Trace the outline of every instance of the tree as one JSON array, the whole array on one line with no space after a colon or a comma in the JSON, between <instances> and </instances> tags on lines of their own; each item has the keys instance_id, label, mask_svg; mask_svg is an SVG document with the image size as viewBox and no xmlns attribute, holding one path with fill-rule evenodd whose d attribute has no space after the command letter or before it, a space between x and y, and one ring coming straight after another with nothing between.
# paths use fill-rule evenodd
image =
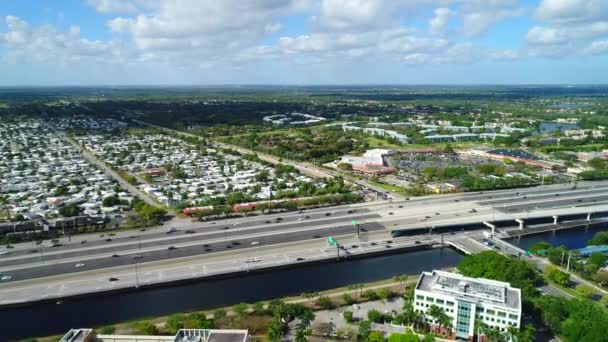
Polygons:
<instances>
[{"instance_id":1,"label":"tree","mask_svg":"<svg viewBox=\"0 0 608 342\"><path fill-rule=\"evenodd\" d=\"M295 342L306 342L307 340L305 333L306 332L302 329L298 329L296 332L295 338Z\"/></svg>"},{"instance_id":2,"label":"tree","mask_svg":"<svg viewBox=\"0 0 608 342\"><path fill-rule=\"evenodd\" d=\"M176 334L179 329L183 329L184 327L184 322L185 318L184 315L180 314L173 314L168 317L166 321L165 326L172 335Z\"/></svg>"},{"instance_id":3,"label":"tree","mask_svg":"<svg viewBox=\"0 0 608 342\"><path fill-rule=\"evenodd\" d=\"M367 338L367 341L372 342L384 342L384 335L379 331L371 331Z\"/></svg>"},{"instance_id":4,"label":"tree","mask_svg":"<svg viewBox=\"0 0 608 342\"><path fill-rule=\"evenodd\" d=\"M551 248L551 244L550 244L546 242L543 241L536 243L527 249L532 253L534 254L538 254L542 251L545 251Z\"/></svg>"},{"instance_id":5,"label":"tree","mask_svg":"<svg viewBox=\"0 0 608 342\"><path fill-rule=\"evenodd\" d=\"M226 311L223 309L218 309L213 312L213 319L216 321L224 319L227 315Z\"/></svg>"},{"instance_id":6,"label":"tree","mask_svg":"<svg viewBox=\"0 0 608 342\"><path fill-rule=\"evenodd\" d=\"M79 215L79 209L76 204L72 203L71 203L61 207L59 210L59 214L64 217L74 217Z\"/></svg>"},{"instance_id":7,"label":"tree","mask_svg":"<svg viewBox=\"0 0 608 342\"><path fill-rule=\"evenodd\" d=\"M148 321L143 321L145 322L136 322L134 325L135 331L136 329L137 334L144 335L156 335L160 334L158 329L155 325Z\"/></svg>"},{"instance_id":8,"label":"tree","mask_svg":"<svg viewBox=\"0 0 608 342\"><path fill-rule=\"evenodd\" d=\"M346 322L349 323L353 323L353 312L349 311L345 311L343 314L343 316Z\"/></svg>"},{"instance_id":9,"label":"tree","mask_svg":"<svg viewBox=\"0 0 608 342\"><path fill-rule=\"evenodd\" d=\"M532 264L526 261L514 259L504 256L494 251L485 251L474 255L467 255L459 264L457 268L463 275L476 278L484 278L508 282L513 286L521 289L524 299L533 297L536 293L536 284L540 282L540 278Z\"/></svg>"},{"instance_id":10,"label":"tree","mask_svg":"<svg viewBox=\"0 0 608 342\"><path fill-rule=\"evenodd\" d=\"M351 295L349 293L345 292L342 296L344 303L348 305L353 304L355 302Z\"/></svg>"},{"instance_id":11,"label":"tree","mask_svg":"<svg viewBox=\"0 0 608 342\"><path fill-rule=\"evenodd\" d=\"M246 303L239 303L233 307L234 312L240 317L242 318L246 313L248 308L248 304Z\"/></svg>"},{"instance_id":12,"label":"tree","mask_svg":"<svg viewBox=\"0 0 608 342\"><path fill-rule=\"evenodd\" d=\"M569 283L569 274L566 273L561 271L557 268L557 267L550 265L545 268L544 272L546 273L548 279L562 286L567 286Z\"/></svg>"},{"instance_id":13,"label":"tree","mask_svg":"<svg viewBox=\"0 0 608 342\"><path fill-rule=\"evenodd\" d=\"M333 306L333 304L331 300L326 296L321 296L316 300L316 304L322 309L331 309Z\"/></svg>"},{"instance_id":14,"label":"tree","mask_svg":"<svg viewBox=\"0 0 608 342\"><path fill-rule=\"evenodd\" d=\"M408 332L403 334L401 333L392 333L388 338L388 342L418 342L420 341L417 335L411 332Z\"/></svg>"},{"instance_id":15,"label":"tree","mask_svg":"<svg viewBox=\"0 0 608 342\"><path fill-rule=\"evenodd\" d=\"M595 265L598 269L604 266L606 262L607 260L608 262L608 256L602 253L593 253L588 259L588 263Z\"/></svg>"},{"instance_id":16,"label":"tree","mask_svg":"<svg viewBox=\"0 0 608 342\"><path fill-rule=\"evenodd\" d=\"M534 342L535 340L536 328L531 324L529 323L525 325L524 329L519 332L516 336L516 341L519 342Z\"/></svg>"},{"instance_id":17,"label":"tree","mask_svg":"<svg viewBox=\"0 0 608 342\"><path fill-rule=\"evenodd\" d=\"M385 288L380 288L382 289L377 290L377 295L380 299L385 300L386 300L392 296L393 294L392 292Z\"/></svg>"},{"instance_id":18,"label":"tree","mask_svg":"<svg viewBox=\"0 0 608 342\"><path fill-rule=\"evenodd\" d=\"M259 315L264 313L264 304L261 302L257 302L252 305L252 309L254 313L254 314Z\"/></svg>"},{"instance_id":19,"label":"tree","mask_svg":"<svg viewBox=\"0 0 608 342\"><path fill-rule=\"evenodd\" d=\"M589 298L593 296L595 293L594 289L587 285L583 284L578 284L575 288L575 290L585 297Z\"/></svg>"},{"instance_id":20,"label":"tree","mask_svg":"<svg viewBox=\"0 0 608 342\"><path fill-rule=\"evenodd\" d=\"M436 340L434 336L429 334L425 334L424 339L423 337L423 342L435 342Z\"/></svg>"},{"instance_id":21,"label":"tree","mask_svg":"<svg viewBox=\"0 0 608 342\"><path fill-rule=\"evenodd\" d=\"M371 323L370 321L363 321L359 323L358 336L358 340L362 341L366 341L370 333L370 329Z\"/></svg>"},{"instance_id":22,"label":"tree","mask_svg":"<svg viewBox=\"0 0 608 342\"><path fill-rule=\"evenodd\" d=\"M368 311L368 313L367 317L369 321L376 323L382 323L384 319L384 315L379 311L375 309L372 309Z\"/></svg>"},{"instance_id":23,"label":"tree","mask_svg":"<svg viewBox=\"0 0 608 342\"><path fill-rule=\"evenodd\" d=\"M588 165L597 170L602 170L606 169L607 163L606 161L601 158L597 157L594 158L588 161Z\"/></svg>"},{"instance_id":24,"label":"tree","mask_svg":"<svg viewBox=\"0 0 608 342\"><path fill-rule=\"evenodd\" d=\"M339 169L342 170L347 171L351 171L352 169L352 164L348 163L339 163L338 166Z\"/></svg>"},{"instance_id":25,"label":"tree","mask_svg":"<svg viewBox=\"0 0 608 342\"><path fill-rule=\"evenodd\" d=\"M587 244L590 245L601 245L608 244L608 232L597 232L591 240L589 240Z\"/></svg>"}]
</instances>

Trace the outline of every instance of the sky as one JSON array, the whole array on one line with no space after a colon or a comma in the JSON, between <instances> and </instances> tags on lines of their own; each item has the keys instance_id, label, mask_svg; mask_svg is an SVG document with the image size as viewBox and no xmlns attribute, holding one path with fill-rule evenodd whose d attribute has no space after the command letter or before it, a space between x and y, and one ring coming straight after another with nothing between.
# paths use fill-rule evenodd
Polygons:
<instances>
[{"instance_id":1,"label":"sky","mask_svg":"<svg viewBox=\"0 0 608 342\"><path fill-rule=\"evenodd\" d=\"M0 0L0 86L28 85L137 85L314 84L608 84L608 0L18 0Z\"/></svg>"}]
</instances>

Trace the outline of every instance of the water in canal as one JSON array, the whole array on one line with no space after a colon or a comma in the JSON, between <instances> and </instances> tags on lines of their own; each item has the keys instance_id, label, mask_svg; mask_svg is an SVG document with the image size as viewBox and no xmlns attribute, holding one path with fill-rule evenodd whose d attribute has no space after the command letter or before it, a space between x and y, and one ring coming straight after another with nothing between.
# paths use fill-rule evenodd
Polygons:
<instances>
[{"instance_id":1,"label":"water in canal","mask_svg":"<svg viewBox=\"0 0 608 342\"><path fill-rule=\"evenodd\" d=\"M511 243L518 246L523 249L527 249L534 244L542 241L547 242L554 246L564 245L569 249L576 249L585 247L588 241L592 239L595 233L608 230L608 226L603 224L587 228L583 227L572 229L555 232L542 233L520 238L514 238L507 240Z\"/></svg>"},{"instance_id":2,"label":"water in canal","mask_svg":"<svg viewBox=\"0 0 608 342\"><path fill-rule=\"evenodd\" d=\"M389 278L395 275L416 274L426 270L455 266L464 257L453 250L445 248L387 255L323 264L317 264L244 276L238 278L204 281L161 288L156 288L119 294L111 294L71 300L66 300L60 305L51 303L41 304L20 308L0 310L1 333L3 340L63 333L73 327L93 327L143 317L157 316L177 312L226 306L242 302L253 302L291 295L298 295L303 292L314 292L359 283L375 281Z\"/></svg>"},{"instance_id":3,"label":"water in canal","mask_svg":"<svg viewBox=\"0 0 608 342\"><path fill-rule=\"evenodd\" d=\"M323 264L316 264L232 278L148 289L118 294L110 294L70 300L66 300L61 304L47 303L18 308L0 310L1 334L0 340L6 340L63 333L73 327L92 327L145 317L225 306L243 302L253 302L308 292L314 292L358 283L375 281L389 278L395 275L419 273L423 271L454 266L464 257L451 249L434 249L394 254ZM586 230L584 228L512 239L510 242L526 248L539 241L546 241L556 245L564 244L571 248L581 248L598 231L608 229L604 227Z\"/></svg>"}]
</instances>

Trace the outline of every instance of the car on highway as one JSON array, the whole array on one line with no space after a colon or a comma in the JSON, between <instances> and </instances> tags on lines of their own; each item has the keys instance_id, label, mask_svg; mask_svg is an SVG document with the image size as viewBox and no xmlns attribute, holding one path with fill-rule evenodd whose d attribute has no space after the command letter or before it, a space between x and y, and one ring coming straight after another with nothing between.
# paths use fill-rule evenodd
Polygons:
<instances>
[{"instance_id":1,"label":"car on highway","mask_svg":"<svg viewBox=\"0 0 608 342\"><path fill-rule=\"evenodd\" d=\"M360 305L356 304L353 304L352 307L357 310L361 309Z\"/></svg>"},{"instance_id":2,"label":"car on highway","mask_svg":"<svg viewBox=\"0 0 608 342\"><path fill-rule=\"evenodd\" d=\"M87 243L87 240L84 240L80 241L81 244L83 244Z\"/></svg>"},{"instance_id":3,"label":"car on highway","mask_svg":"<svg viewBox=\"0 0 608 342\"><path fill-rule=\"evenodd\" d=\"M166 249L171 250L175 250L178 248L174 246L170 246Z\"/></svg>"},{"instance_id":4,"label":"car on highway","mask_svg":"<svg viewBox=\"0 0 608 342\"><path fill-rule=\"evenodd\" d=\"M305 259L301 257L299 257L295 260L298 261L304 261Z\"/></svg>"},{"instance_id":5,"label":"car on highway","mask_svg":"<svg viewBox=\"0 0 608 342\"><path fill-rule=\"evenodd\" d=\"M171 234L177 231L177 229L175 228L171 228L165 232L167 233L165 234Z\"/></svg>"},{"instance_id":6,"label":"car on highway","mask_svg":"<svg viewBox=\"0 0 608 342\"><path fill-rule=\"evenodd\" d=\"M114 277L110 277L109 280L110 282L114 282L120 280L118 278Z\"/></svg>"},{"instance_id":7,"label":"car on highway","mask_svg":"<svg viewBox=\"0 0 608 342\"><path fill-rule=\"evenodd\" d=\"M140 232L143 232L147 230L144 228L139 229Z\"/></svg>"},{"instance_id":8,"label":"car on highway","mask_svg":"<svg viewBox=\"0 0 608 342\"><path fill-rule=\"evenodd\" d=\"M134 254L133 259L141 259L144 257L140 255L135 255Z\"/></svg>"},{"instance_id":9,"label":"car on highway","mask_svg":"<svg viewBox=\"0 0 608 342\"><path fill-rule=\"evenodd\" d=\"M113 240L110 238L105 239L106 242L110 242Z\"/></svg>"},{"instance_id":10,"label":"car on highway","mask_svg":"<svg viewBox=\"0 0 608 342\"><path fill-rule=\"evenodd\" d=\"M75 268L80 268L85 266L85 264L83 263L77 263L75 266Z\"/></svg>"},{"instance_id":11,"label":"car on highway","mask_svg":"<svg viewBox=\"0 0 608 342\"><path fill-rule=\"evenodd\" d=\"M0 256L8 255L12 252L8 251L2 251L4 252L0 252Z\"/></svg>"},{"instance_id":12,"label":"car on highway","mask_svg":"<svg viewBox=\"0 0 608 342\"><path fill-rule=\"evenodd\" d=\"M193 234L196 232L192 230L187 230L186 229L185 234Z\"/></svg>"},{"instance_id":13,"label":"car on highway","mask_svg":"<svg viewBox=\"0 0 608 342\"><path fill-rule=\"evenodd\" d=\"M5 275L1 277L0 280L4 281L11 280L12 278L12 276L6 275Z\"/></svg>"}]
</instances>

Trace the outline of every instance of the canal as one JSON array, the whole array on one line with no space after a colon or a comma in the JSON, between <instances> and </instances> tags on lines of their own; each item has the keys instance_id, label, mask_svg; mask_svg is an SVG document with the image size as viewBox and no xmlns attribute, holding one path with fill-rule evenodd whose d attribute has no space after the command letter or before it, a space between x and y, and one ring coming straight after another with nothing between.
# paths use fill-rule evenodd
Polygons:
<instances>
[{"instance_id":1,"label":"canal","mask_svg":"<svg viewBox=\"0 0 608 342\"><path fill-rule=\"evenodd\" d=\"M71 328L86 327L95 327L145 317L150 317L231 305L242 302L253 302L280 297L298 295L303 292L314 292L359 283L376 281L404 274L417 274L423 271L456 266L463 256L451 249L444 248L377 256L368 258L343 261L335 263L315 264L286 269L257 273L239 277L205 281L119 293L64 300L61 304L49 303L0 310L1 340L11 340L33 336L41 336L64 333ZM510 242L525 249L539 241L546 241L556 245L564 244L571 248L583 247L595 232L608 229L605 225L599 228L586 230L583 228L511 239Z\"/></svg>"}]
</instances>

